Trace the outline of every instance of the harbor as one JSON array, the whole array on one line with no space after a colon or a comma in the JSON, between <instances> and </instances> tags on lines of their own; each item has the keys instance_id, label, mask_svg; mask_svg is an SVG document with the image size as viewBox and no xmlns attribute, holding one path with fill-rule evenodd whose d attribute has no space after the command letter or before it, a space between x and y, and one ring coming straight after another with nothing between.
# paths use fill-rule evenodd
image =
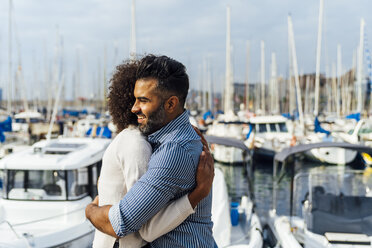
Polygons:
<instances>
[{"instance_id":1,"label":"harbor","mask_svg":"<svg viewBox=\"0 0 372 248\"><path fill-rule=\"evenodd\" d=\"M84 210L99 194L98 184L104 161L105 152L124 129L130 129L132 124L118 125L113 113L130 109L140 125L146 119L132 106L115 106L115 90L124 95L127 88L114 89L117 78L125 66L138 64L149 54L170 56L186 67L188 92L183 109L192 125L200 131L208 144L214 163L211 207L212 233L216 248L271 248L372 247L372 64L370 46L372 19L368 11L372 6L360 0L356 3L321 0L301 4L292 0L285 7L282 2L246 3L237 0L202 3L177 3L166 0L156 3L139 0L96 2L64 3L54 0L46 3L36 0L31 4L20 0L7 0L0 12L0 48L0 153L0 248L79 248L92 247L96 229ZM138 127L147 143L150 135ZM169 202L177 202L179 195ZM135 71L136 80L142 80Z\"/></svg>"}]
</instances>

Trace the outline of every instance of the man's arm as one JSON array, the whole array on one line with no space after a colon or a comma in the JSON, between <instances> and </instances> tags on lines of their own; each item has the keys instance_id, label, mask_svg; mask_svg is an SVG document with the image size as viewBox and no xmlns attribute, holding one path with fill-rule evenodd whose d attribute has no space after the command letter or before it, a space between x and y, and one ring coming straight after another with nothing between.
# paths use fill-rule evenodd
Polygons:
<instances>
[{"instance_id":1,"label":"man's arm","mask_svg":"<svg viewBox=\"0 0 372 248\"><path fill-rule=\"evenodd\" d=\"M108 214L110 209L112 205L107 205L99 207L98 202L100 197L96 196L92 203L88 204L85 210L86 218L100 231L116 238L118 238L112 226L108 217Z\"/></svg>"},{"instance_id":2,"label":"man's arm","mask_svg":"<svg viewBox=\"0 0 372 248\"><path fill-rule=\"evenodd\" d=\"M200 157L196 176L197 186L190 194L170 203L167 207L163 208L154 216L142 226L139 232L142 238L147 241L150 242L169 232L181 224L189 215L193 213L196 206L200 201L208 195L211 189L214 176L214 162L213 158L209 152L208 147L203 147L203 151Z\"/></svg>"},{"instance_id":3,"label":"man's arm","mask_svg":"<svg viewBox=\"0 0 372 248\"><path fill-rule=\"evenodd\" d=\"M160 146L152 156L149 164L149 168L145 175L142 176L118 204L113 205L109 211L109 219L116 234L120 237L139 230L142 225L169 203L172 199L192 190L195 186L195 175L200 154L196 151L202 148L200 141L194 140L186 144L193 149L191 153L182 146L177 143L166 143Z\"/></svg>"}]
</instances>

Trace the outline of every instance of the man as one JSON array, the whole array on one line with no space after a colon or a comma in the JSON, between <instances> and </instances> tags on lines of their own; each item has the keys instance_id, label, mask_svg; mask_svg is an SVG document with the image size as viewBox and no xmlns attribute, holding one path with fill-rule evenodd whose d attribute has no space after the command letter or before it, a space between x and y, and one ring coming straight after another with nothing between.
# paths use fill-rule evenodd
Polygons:
<instances>
[{"instance_id":1,"label":"man","mask_svg":"<svg viewBox=\"0 0 372 248\"><path fill-rule=\"evenodd\" d=\"M188 77L182 64L165 56L149 55L141 59L137 74L137 79L134 91L136 101L131 111L137 115L140 130L144 135L148 135L148 141L152 144L153 152L149 162L148 170L134 185L119 204L100 207L90 204L86 210L87 218L100 230L112 236L121 237L136 231L148 220L171 201L176 199L190 192L195 186L195 175L202 146L200 139L192 127L184 107L189 85ZM211 208L211 193L198 204L194 214L190 215L182 224L154 241L149 245L153 247L214 247L214 241L212 235Z\"/></svg>"}]
</instances>

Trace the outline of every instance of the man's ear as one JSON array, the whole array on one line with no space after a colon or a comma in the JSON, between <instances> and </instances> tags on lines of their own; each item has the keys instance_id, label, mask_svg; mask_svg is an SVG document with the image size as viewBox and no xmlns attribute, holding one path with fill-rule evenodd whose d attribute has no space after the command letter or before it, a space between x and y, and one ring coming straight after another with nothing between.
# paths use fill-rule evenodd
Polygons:
<instances>
[{"instance_id":1,"label":"man's ear","mask_svg":"<svg viewBox=\"0 0 372 248\"><path fill-rule=\"evenodd\" d=\"M177 96L172 96L168 98L165 103L164 107L167 112L172 113L176 110L177 110L179 104L179 100Z\"/></svg>"}]
</instances>

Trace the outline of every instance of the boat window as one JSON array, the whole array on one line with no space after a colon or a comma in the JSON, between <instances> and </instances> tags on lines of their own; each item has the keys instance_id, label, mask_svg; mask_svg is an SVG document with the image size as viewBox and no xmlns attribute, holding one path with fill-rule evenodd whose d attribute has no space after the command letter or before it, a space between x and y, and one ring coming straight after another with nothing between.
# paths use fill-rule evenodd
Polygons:
<instances>
[{"instance_id":1,"label":"boat window","mask_svg":"<svg viewBox=\"0 0 372 248\"><path fill-rule=\"evenodd\" d=\"M270 131L273 132L277 132L276 125L275 123L268 124L270 125Z\"/></svg>"},{"instance_id":2,"label":"boat window","mask_svg":"<svg viewBox=\"0 0 372 248\"><path fill-rule=\"evenodd\" d=\"M42 122L42 119L36 118L30 118L30 123L37 123Z\"/></svg>"},{"instance_id":3,"label":"boat window","mask_svg":"<svg viewBox=\"0 0 372 248\"><path fill-rule=\"evenodd\" d=\"M259 132L267 132L267 129L266 124L259 124L259 129L258 127Z\"/></svg>"},{"instance_id":4,"label":"boat window","mask_svg":"<svg viewBox=\"0 0 372 248\"><path fill-rule=\"evenodd\" d=\"M284 123L279 123L279 128L280 132L288 132L288 130L286 124L287 123L282 122Z\"/></svg>"},{"instance_id":5,"label":"boat window","mask_svg":"<svg viewBox=\"0 0 372 248\"><path fill-rule=\"evenodd\" d=\"M89 186L88 168L86 167L82 168L80 168L75 170L71 170L67 172L68 192L68 199L70 200L74 200L79 199L87 195L88 195L88 184Z\"/></svg>"},{"instance_id":6,"label":"boat window","mask_svg":"<svg viewBox=\"0 0 372 248\"><path fill-rule=\"evenodd\" d=\"M4 170L0 170L0 197L2 197L4 193L4 189L3 187L4 183L3 183L5 179L4 174Z\"/></svg>"},{"instance_id":7,"label":"boat window","mask_svg":"<svg viewBox=\"0 0 372 248\"><path fill-rule=\"evenodd\" d=\"M27 119L15 119L15 122L18 123L27 123L26 120Z\"/></svg>"},{"instance_id":8,"label":"boat window","mask_svg":"<svg viewBox=\"0 0 372 248\"><path fill-rule=\"evenodd\" d=\"M6 198L14 200L66 200L65 187L65 171L47 170L7 170L7 178L6 187L3 180L4 186L6 188Z\"/></svg>"},{"instance_id":9,"label":"boat window","mask_svg":"<svg viewBox=\"0 0 372 248\"><path fill-rule=\"evenodd\" d=\"M359 135L368 134L372 132L372 127L370 123L364 123L360 129L358 133ZM350 134L354 133L353 132L353 130L351 130Z\"/></svg>"}]
</instances>

